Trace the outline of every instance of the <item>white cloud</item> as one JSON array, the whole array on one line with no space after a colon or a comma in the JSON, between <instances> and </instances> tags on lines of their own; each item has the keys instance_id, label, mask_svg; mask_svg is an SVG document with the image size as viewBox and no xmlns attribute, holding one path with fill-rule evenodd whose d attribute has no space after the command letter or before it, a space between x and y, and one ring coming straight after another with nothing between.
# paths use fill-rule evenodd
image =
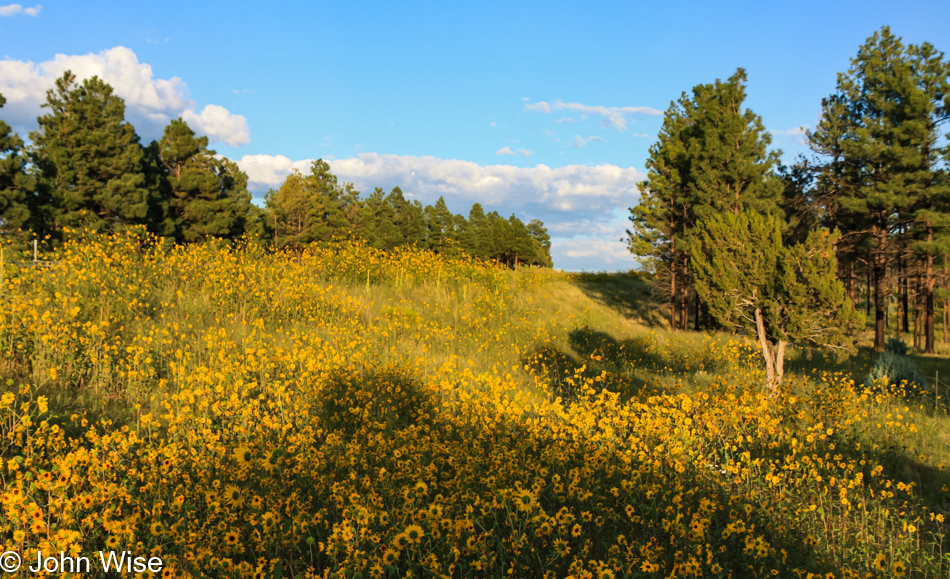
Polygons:
<instances>
[{"instance_id":1,"label":"white cloud","mask_svg":"<svg viewBox=\"0 0 950 579\"><path fill-rule=\"evenodd\" d=\"M213 142L222 141L228 144L246 144L250 136L244 116L234 115L218 105L206 105L200 114L195 112L197 104L189 97L187 84L180 78L156 79L149 64L140 62L133 51L125 47L119 46L100 52L81 55L57 54L53 59L39 63L10 59L0 60L0 91L8 100L2 112L4 118L19 131L26 132L36 128L36 118L43 112L39 105L45 102L46 91L55 86L55 81L67 70L71 70L79 81L96 75L112 86L116 94L124 99L126 106L126 117L145 141L160 138L164 128L170 120L179 116L200 122L200 126L191 125L198 132L207 135Z\"/></svg>"},{"instance_id":2,"label":"white cloud","mask_svg":"<svg viewBox=\"0 0 950 579\"><path fill-rule=\"evenodd\" d=\"M570 123L578 122L578 120L573 118L572 118L567 117L556 120L555 122L559 124L563 124Z\"/></svg>"},{"instance_id":3,"label":"white cloud","mask_svg":"<svg viewBox=\"0 0 950 579\"><path fill-rule=\"evenodd\" d=\"M412 192L427 202L434 202L440 195L466 202L479 202L483 204L512 206L539 205L551 210L568 211L581 207L586 211L610 211L617 207L629 207L638 195L636 183L644 178L644 174L631 167L625 168L613 165L570 165L553 168L542 164L534 167L517 167L510 165L481 165L469 161L423 157L362 153L353 158L328 160L332 170L341 181L353 183L359 190L369 191L378 186L387 189L397 185L405 192ZM252 189L259 191L264 188L278 186L294 167L306 172L313 160L294 161L282 155L246 155L237 162L248 175Z\"/></svg>"},{"instance_id":4,"label":"white cloud","mask_svg":"<svg viewBox=\"0 0 950 579\"><path fill-rule=\"evenodd\" d=\"M497 151L496 154L497 156L506 155L515 155L516 153L511 150L510 147L506 146Z\"/></svg>"},{"instance_id":5,"label":"white cloud","mask_svg":"<svg viewBox=\"0 0 950 579\"><path fill-rule=\"evenodd\" d=\"M184 111L182 117L196 132L208 135L231 146L238 147L250 143L250 131L245 117L241 115L234 115L225 108L214 104L205 106L200 115L191 110Z\"/></svg>"},{"instance_id":6,"label":"white cloud","mask_svg":"<svg viewBox=\"0 0 950 579\"><path fill-rule=\"evenodd\" d=\"M245 155L238 161L238 165L248 175L249 187L253 190L261 192L269 188L275 188L280 186L286 177L295 168L304 173L309 172L309 168L313 160L309 159L294 161L282 155L273 156L264 154Z\"/></svg>"},{"instance_id":7,"label":"white cloud","mask_svg":"<svg viewBox=\"0 0 950 579\"><path fill-rule=\"evenodd\" d=\"M797 127L787 130L778 130L772 129L767 132L773 135L798 136L804 134L806 127Z\"/></svg>"},{"instance_id":8,"label":"white cloud","mask_svg":"<svg viewBox=\"0 0 950 579\"><path fill-rule=\"evenodd\" d=\"M541 101L524 105L526 112L536 112L550 113L555 110L568 110L580 115L584 118L588 116L601 116L601 127L605 128L612 127L621 132L627 130L626 119L626 114L637 115L662 116L663 112L652 107L640 106L617 107L593 106L576 103L568 103L557 100L552 103ZM557 122L570 122L574 119L565 118Z\"/></svg>"},{"instance_id":9,"label":"white cloud","mask_svg":"<svg viewBox=\"0 0 950 579\"><path fill-rule=\"evenodd\" d=\"M630 269L636 266L636 261L624 242L617 240L611 240L596 238L559 239L552 237L552 257L563 269L595 269L588 266L593 262L598 262L602 265L606 265L613 269L622 268Z\"/></svg>"},{"instance_id":10,"label":"white cloud","mask_svg":"<svg viewBox=\"0 0 950 579\"><path fill-rule=\"evenodd\" d=\"M585 138L576 134L571 145L577 148L585 148L589 142L604 141L606 140L601 137L597 136L592 136Z\"/></svg>"},{"instance_id":11,"label":"white cloud","mask_svg":"<svg viewBox=\"0 0 950 579\"><path fill-rule=\"evenodd\" d=\"M525 156L525 157L529 157L533 154L533 150L523 149L519 149L517 150Z\"/></svg>"},{"instance_id":12,"label":"white cloud","mask_svg":"<svg viewBox=\"0 0 950 579\"><path fill-rule=\"evenodd\" d=\"M0 17L10 17L23 14L33 17L37 17L42 9L42 5L37 5L33 7L28 7L24 8L21 4L9 4L11 5L0 6Z\"/></svg>"},{"instance_id":13,"label":"white cloud","mask_svg":"<svg viewBox=\"0 0 950 579\"><path fill-rule=\"evenodd\" d=\"M552 112L550 105L544 101L539 101L541 102L530 104L525 104L525 111L530 112L542 112L547 114Z\"/></svg>"}]
</instances>

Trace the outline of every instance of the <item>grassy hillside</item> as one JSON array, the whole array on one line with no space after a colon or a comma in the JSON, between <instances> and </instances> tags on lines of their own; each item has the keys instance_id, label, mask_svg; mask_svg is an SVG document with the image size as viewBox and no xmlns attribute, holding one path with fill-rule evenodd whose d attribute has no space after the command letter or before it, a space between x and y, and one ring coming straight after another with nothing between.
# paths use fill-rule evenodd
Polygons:
<instances>
[{"instance_id":1,"label":"grassy hillside","mask_svg":"<svg viewBox=\"0 0 950 579\"><path fill-rule=\"evenodd\" d=\"M40 269L4 263L0 305L0 365L8 386L1 400L3 511L0 524L5 550L84 553L113 548L162 557L169 572L181 577L330 576L353 577L757 577L944 577L950 569L948 526L950 444L946 401L892 387L863 386L870 355L842 361L794 351L784 392L769 399L756 349L742 336L668 332L662 308L650 303L644 281L629 275L583 275L524 269L512 271L410 250L387 255L361 246L314 248L302 255L273 255L254 247L194 246L167 251L131 235L73 244ZM915 357L922 372L950 376L945 349L939 357Z\"/></svg>"}]
</instances>

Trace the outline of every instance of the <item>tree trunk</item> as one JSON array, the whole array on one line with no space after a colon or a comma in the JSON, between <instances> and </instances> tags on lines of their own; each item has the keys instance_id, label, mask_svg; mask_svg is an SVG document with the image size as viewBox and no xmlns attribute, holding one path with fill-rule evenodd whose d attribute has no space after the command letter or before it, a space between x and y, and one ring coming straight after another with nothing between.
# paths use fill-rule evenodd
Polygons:
<instances>
[{"instance_id":1,"label":"tree trunk","mask_svg":"<svg viewBox=\"0 0 950 579\"><path fill-rule=\"evenodd\" d=\"M759 341L762 354L766 364L766 385L771 397L777 394L778 390L782 383L784 375L784 355L787 342L782 340L773 344L766 334L761 308L756 307L754 312L756 327L756 333Z\"/></svg>"},{"instance_id":2,"label":"tree trunk","mask_svg":"<svg viewBox=\"0 0 950 579\"><path fill-rule=\"evenodd\" d=\"M680 329L687 332L689 328L688 324L689 312L688 308L689 292L689 288L686 282L689 278L689 265L688 256L684 256L682 264L682 288L680 292Z\"/></svg>"},{"instance_id":3,"label":"tree trunk","mask_svg":"<svg viewBox=\"0 0 950 579\"><path fill-rule=\"evenodd\" d=\"M884 250L886 242L886 229L882 228L878 228L877 234L878 240L878 244L873 254L873 277L875 297L875 333L874 350L878 352L884 352L885 334L885 322L884 281L886 261Z\"/></svg>"},{"instance_id":4,"label":"tree trunk","mask_svg":"<svg viewBox=\"0 0 950 579\"><path fill-rule=\"evenodd\" d=\"M901 297L902 313L903 317L902 319L903 333L909 333L909 277L905 270L903 273L903 284Z\"/></svg>"},{"instance_id":5,"label":"tree trunk","mask_svg":"<svg viewBox=\"0 0 950 579\"><path fill-rule=\"evenodd\" d=\"M935 354L934 324L934 301L935 277L933 269L933 256L928 253L925 267L923 288L924 298L924 324L925 346L925 353L930 354ZM932 244L933 238L933 228L928 226L928 242Z\"/></svg>"},{"instance_id":6,"label":"tree trunk","mask_svg":"<svg viewBox=\"0 0 950 579\"><path fill-rule=\"evenodd\" d=\"M700 311L701 305L701 301L699 295L694 293L694 330L697 332L701 331Z\"/></svg>"},{"instance_id":7,"label":"tree trunk","mask_svg":"<svg viewBox=\"0 0 950 579\"><path fill-rule=\"evenodd\" d=\"M943 310L943 343L947 345L948 339L948 331L947 327L948 321L948 317L950 317L950 310L948 310L948 302L949 301L945 300Z\"/></svg>"},{"instance_id":8,"label":"tree trunk","mask_svg":"<svg viewBox=\"0 0 950 579\"><path fill-rule=\"evenodd\" d=\"M670 330L676 330L677 299L677 282L676 284L677 269L675 247L675 238L671 242L671 249L672 255L670 265L670 281L671 285L670 292Z\"/></svg>"},{"instance_id":9,"label":"tree trunk","mask_svg":"<svg viewBox=\"0 0 950 579\"><path fill-rule=\"evenodd\" d=\"M855 286L854 261L849 258L846 263L846 268L845 272L846 278L846 291L852 305L852 309L856 309L856 302L857 298L855 290Z\"/></svg>"}]
</instances>

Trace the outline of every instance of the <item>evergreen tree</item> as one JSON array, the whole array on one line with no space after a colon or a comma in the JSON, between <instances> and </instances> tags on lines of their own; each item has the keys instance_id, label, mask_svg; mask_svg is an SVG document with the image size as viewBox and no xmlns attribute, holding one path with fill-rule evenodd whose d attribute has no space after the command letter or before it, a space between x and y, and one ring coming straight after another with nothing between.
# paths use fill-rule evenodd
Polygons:
<instances>
[{"instance_id":1,"label":"evergreen tree","mask_svg":"<svg viewBox=\"0 0 950 579\"><path fill-rule=\"evenodd\" d=\"M946 96L948 69L941 55L929 45L905 47L887 26L869 38L859 49L848 72L839 74L836 93L823 102L822 119L815 131L808 134L809 143L818 155L821 178L818 187L820 196L829 201L828 221L846 231L845 252L862 249L868 253L875 306L875 349L883 352L886 309L884 286L890 254L911 244L921 263L926 306L927 348L933 350L933 314L934 260L943 253L942 232L946 227L945 219L947 192L943 171L938 168L940 155L938 126L947 118ZM907 234L916 238L913 244Z\"/></svg>"},{"instance_id":2,"label":"evergreen tree","mask_svg":"<svg viewBox=\"0 0 950 579\"><path fill-rule=\"evenodd\" d=\"M696 291L708 305L710 313L725 327L746 330L757 337L766 366L768 388L775 392L783 381L785 348L789 342L807 344L835 350L852 350L848 334L855 329L858 319L846 295L844 285L837 279L834 246L838 236L823 229L813 230L804 242L789 246L783 245L780 219L775 216L763 216L753 211L744 210L738 214L725 212L712 216L699 225L690 245L691 266L695 279Z\"/></svg>"},{"instance_id":3,"label":"evergreen tree","mask_svg":"<svg viewBox=\"0 0 950 579\"><path fill-rule=\"evenodd\" d=\"M23 247L26 241L34 234L41 235L41 224L37 218L37 203L35 189L35 179L27 171L23 142L6 123L0 120L0 235L6 240L13 240L17 246ZM5 98L0 93L0 109L5 103Z\"/></svg>"},{"instance_id":4,"label":"evergreen tree","mask_svg":"<svg viewBox=\"0 0 950 579\"><path fill-rule=\"evenodd\" d=\"M462 249L472 256L484 260L493 259L494 251L493 239L487 234L489 230L489 223L482 206L478 203L474 203L470 209L468 219L464 220L463 229L460 239Z\"/></svg>"},{"instance_id":5,"label":"evergreen tree","mask_svg":"<svg viewBox=\"0 0 950 579\"><path fill-rule=\"evenodd\" d=\"M551 246L551 242L549 234L541 221L537 219L532 219L527 225L528 232L531 236L534 247L534 258L531 263L543 267L553 267L553 263L550 252Z\"/></svg>"},{"instance_id":6,"label":"evergreen tree","mask_svg":"<svg viewBox=\"0 0 950 579\"><path fill-rule=\"evenodd\" d=\"M728 81L694 86L691 99L685 94L667 110L658 141L651 148L647 163L648 179L638 184L641 194L640 203L631 209L632 230L628 230L628 241L631 252L638 256L645 267L655 273L658 284L671 298L671 327L687 330L689 297L693 291L688 249L694 228L702 220L726 211L737 214L746 208L764 214L781 215L782 182L775 174L779 153L766 150L771 141L759 117L750 110L744 108L746 74L740 68Z\"/></svg>"},{"instance_id":7,"label":"evergreen tree","mask_svg":"<svg viewBox=\"0 0 950 579\"><path fill-rule=\"evenodd\" d=\"M275 244L279 247L289 245L301 250L306 244L317 241L326 242L354 237L359 233L361 216L359 202L359 193L349 184L340 185L336 176L332 174L328 163L320 159L312 163L310 174L304 175L295 170L278 190L269 192L266 198L266 206L270 212L269 219L275 231Z\"/></svg>"},{"instance_id":8,"label":"evergreen tree","mask_svg":"<svg viewBox=\"0 0 950 579\"><path fill-rule=\"evenodd\" d=\"M246 188L246 178L235 165L215 157L215 151L207 149L208 137L197 137L195 133L181 118L172 121L165 129L163 138L158 142L158 159L167 190L168 210L175 236L184 241L199 241L214 237L223 238L235 238L246 232L250 212L250 196Z\"/></svg>"},{"instance_id":9,"label":"evergreen tree","mask_svg":"<svg viewBox=\"0 0 950 579\"><path fill-rule=\"evenodd\" d=\"M146 224L157 192L149 189L146 181L144 152L132 125L124 120L125 105L110 86L95 76L76 85L75 75L68 71L56 81L56 88L47 92L47 100L43 107L49 111L38 119L39 129L31 133L32 159L39 169L42 187L49 192L48 219L55 232L64 227L82 227L105 232L120 230L134 224Z\"/></svg>"},{"instance_id":10,"label":"evergreen tree","mask_svg":"<svg viewBox=\"0 0 950 579\"><path fill-rule=\"evenodd\" d=\"M446 244L452 242L455 235L454 226L454 219L452 214L448 209L443 197L439 197L434 206L425 206L424 215L426 226L426 239L427 247L437 253L445 252Z\"/></svg>"},{"instance_id":11,"label":"evergreen tree","mask_svg":"<svg viewBox=\"0 0 950 579\"><path fill-rule=\"evenodd\" d=\"M536 258L534 240L530 232L523 222L513 214L509 217L508 224L508 229L510 233L510 242L505 252L502 257L503 261L513 267L517 267L520 264L532 264Z\"/></svg>"}]
</instances>

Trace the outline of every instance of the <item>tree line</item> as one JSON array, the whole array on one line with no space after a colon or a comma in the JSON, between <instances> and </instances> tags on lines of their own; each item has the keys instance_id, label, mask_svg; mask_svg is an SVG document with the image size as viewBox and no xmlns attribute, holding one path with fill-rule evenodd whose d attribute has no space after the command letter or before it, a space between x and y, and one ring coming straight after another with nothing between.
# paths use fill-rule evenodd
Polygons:
<instances>
[{"instance_id":1,"label":"tree line","mask_svg":"<svg viewBox=\"0 0 950 579\"><path fill-rule=\"evenodd\" d=\"M53 246L65 239L67 229L109 233L140 225L173 244L247 236L285 248L301 250L307 243L358 240L387 251L401 245L415 245L439 252L467 252L473 256L514 266L525 264L551 267L550 238L541 220L524 223L514 215L506 219L475 204L466 218L451 213L441 197L433 207L407 201L397 186L387 196L380 188L364 198L348 183L340 184L324 160L314 162L308 175L293 172L278 189L268 192L264 209L253 205L247 175L233 162L208 149L208 137L199 136L180 118L168 123L160 140L143 145L132 124L125 120L125 102L98 76L80 81L68 70L48 93L36 130L30 133L28 145L0 119L0 237L20 247L33 238ZM0 94L0 109L6 102Z\"/></svg>"},{"instance_id":2,"label":"tree line","mask_svg":"<svg viewBox=\"0 0 950 579\"><path fill-rule=\"evenodd\" d=\"M862 43L847 72L839 73L835 92L822 100L820 120L814 129L803 132L809 151L789 166L782 166L759 116L744 107L746 76L742 68L726 81L699 85L668 107L658 141L650 148L647 179L640 184L641 200L630 210L629 249L655 274L655 289L669 300L671 326L678 329L714 327L731 318L722 312L742 310L739 304L757 302L728 284L742 280L725 272L735 268L709 248L711 242L725 243L724 232L774 245L763 232L777 226L782 246L803 248L800 256L779 252L780 260L798 259L800 282L810 266L801 265L824 252L814 232L828 232L834 280L811 278L812 287L822 287L829 307L837 298L837 283L848 310L860 310L874 321L876 351L884 350L886 329L910 334L910 319L914 317L914 346L933 354L936 300L943 299L946 317L950 269L950 180L947 169L950 153L941 127L950 117L950 63L931 44L905 44L885 26ZM821 314L827 319L854 319L834 307ZM718 275L717 295L709 293L709 275ZM787 312L771 321L772 326L789 323ZM758 295L774 290L774 282L763 282ZM723 229L726 214L733 215L731 228ZM719 274L708 268L715 256ZM828 328L811 318L812 328ZM774 333L765 319L766 333Z\"/></svg>"}]
</instances>

